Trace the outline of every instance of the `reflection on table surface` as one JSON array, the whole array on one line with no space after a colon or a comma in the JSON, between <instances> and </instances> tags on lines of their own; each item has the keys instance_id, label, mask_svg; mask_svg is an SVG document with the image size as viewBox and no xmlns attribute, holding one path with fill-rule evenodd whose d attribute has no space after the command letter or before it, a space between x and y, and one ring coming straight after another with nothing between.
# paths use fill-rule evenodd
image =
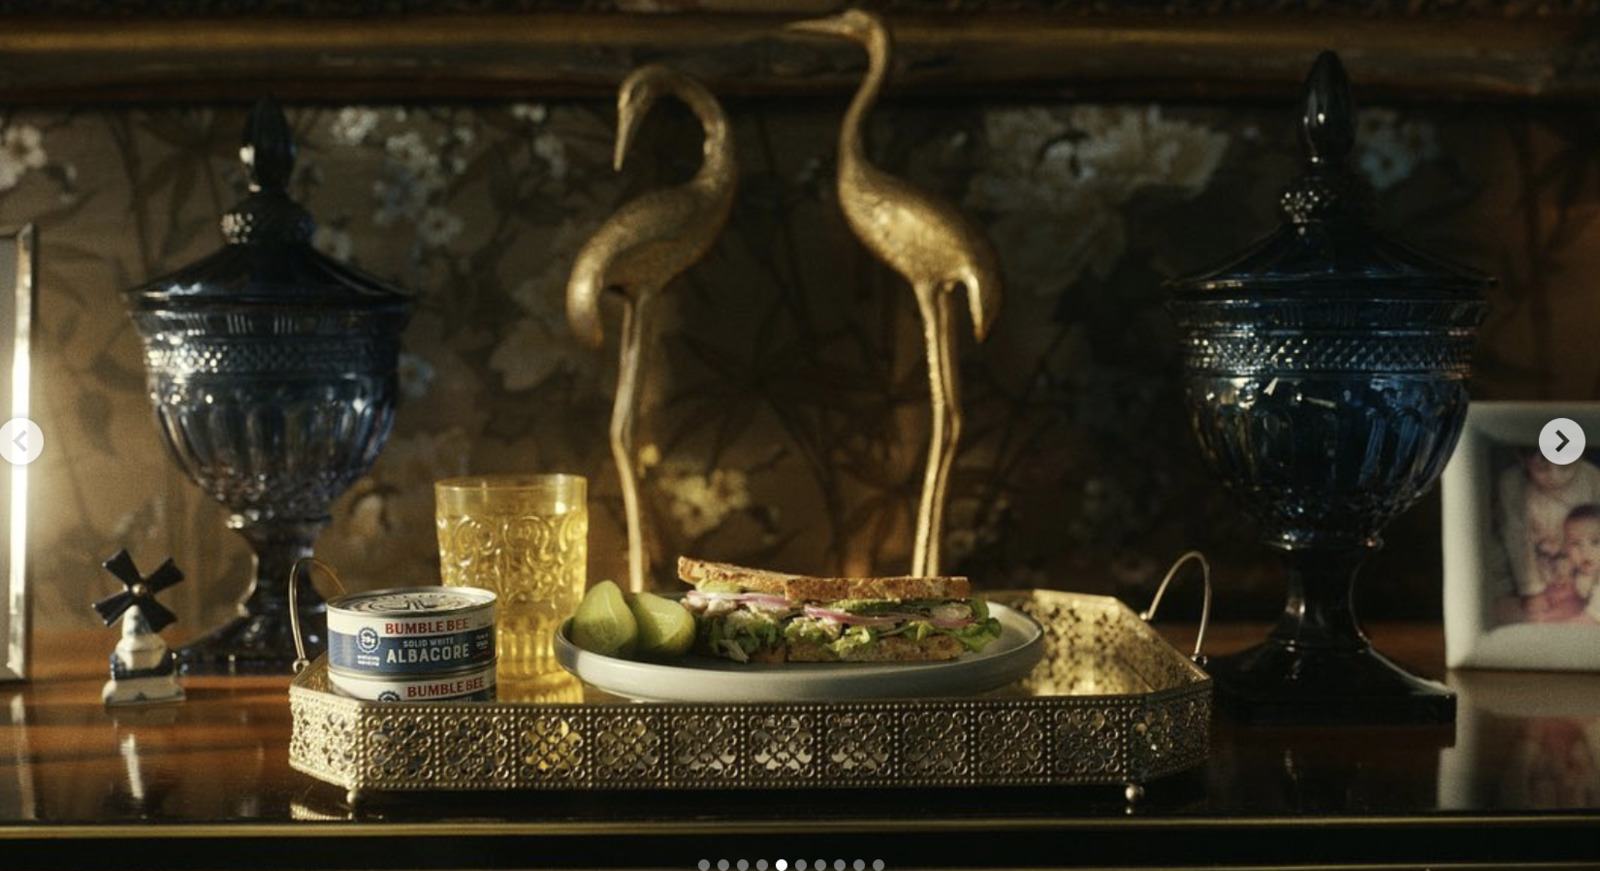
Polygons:
<instances>
[{"instance_id":1,"label":"reflection on table surface","mask_svg":"<svg viewBox=\"0 0 1600 871\"><path fill-rule=\"evenodd\" d=\"M46 639L34 681L0 688L0 818L7 822L386 820L424 822L445 820L562 822L699 820L795 821L839 819L1053 820L1068 817L1115 819L1127 813L1119 788L790 792L772 796L759 791L682 793L612 793L422 794L382 796L356 810L345 804L344 791L289 769L288 678L208 678L188 680L189 701L176 705L108 713L98 702L111 637L97 635ZM1456 672L1447 679L1461 694L1457 728L1274 728L1217 723L1212 757L1199 769L1152 783L1136 814L1157 819L1195 816L1274 817L1289 814L1369 815L1560 810L1597 812L1600 803L1600 675ZM1442 649L1438 627L1380 627L1383 647L1414 652L1410 663L1427 671ZM1216 650L1229 644L1229 627L1219 627ZM1258 628L1240 628L1240 641L1255 638ZM1186 637L1180 626L1172 630L1175 643Z\"/></svg>"},{"instance_id":2,"label":"reflection on table surface","mask_svg":"<svg viewBox=\"0 0 1600 871\"><path fill-rule=\"evenodd\" d=\"M1459 693L1462 715L1458 718L1456 746L1441 757L1438 802L1442 808L1469 809L1481 807L1538 809L1542 810L1600 806L1600 674L1539 674L1524 672L1458 671L1450 674L1449 682Z\"/></svg>"}]
</instances>

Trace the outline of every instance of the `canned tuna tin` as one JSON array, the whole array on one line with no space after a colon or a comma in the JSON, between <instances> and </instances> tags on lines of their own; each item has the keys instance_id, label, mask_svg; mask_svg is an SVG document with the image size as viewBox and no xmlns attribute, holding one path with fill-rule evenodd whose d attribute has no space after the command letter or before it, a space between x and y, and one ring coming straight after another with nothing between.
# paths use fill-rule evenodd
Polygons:
<instances>
[{"instance_id":1,"label":"canned tuna tin","mask_svg":"<svg viewBox=\"0 0 1600 871\"><path fill-rule=\"evenodd\" d=\"M328 676L330 685L338 692L357 699L383 702L492 701L495 697L495 668L492 662L486 666L459 673L426 676L357 674L329 669Z\"/></svg>"},{"instance_id":2,"label":"canned tuna tin","mask_svg":"<svg viewBox=\"0 0 1600 871\"><path fill-rule=\"evenodd\" d=\"M332 599L327 605L330 669L354 676L419 677L466 671L495 661L495 594L474 588L413 587L366 592Z\"/></svg>"}]
</instances>

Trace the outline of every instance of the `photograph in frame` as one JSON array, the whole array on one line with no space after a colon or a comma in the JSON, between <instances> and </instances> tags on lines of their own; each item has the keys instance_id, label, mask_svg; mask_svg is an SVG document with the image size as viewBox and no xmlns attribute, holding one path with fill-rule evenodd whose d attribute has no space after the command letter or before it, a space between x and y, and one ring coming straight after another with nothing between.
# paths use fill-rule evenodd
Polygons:
<instances>
[{"instance_id":1,"label":"photograph in frame","mask_svg":"<svg viewBox=\"0 0 1600 871\"><path fill-rule=\"evenodd\" d=\"M1600 671L1600 449L1600 403L1534 402L1475 402L1442 482L1446 660L1450 667ZM1556 418L1567 418L1585 431L1588 449L1571 462L1560 464L1548 460L1539 448L1540 432Z\"/></svg>"},{"instance_id":2,"label":"photograph in frame","mask_svg":"<svg viewBox=\"0 0 1600 871\"><path fill-rule=\"evenodd\" d=\"M35 316L37 258L35 228L30 224L0 234L0 323L0 359L9 363L8 377L0 379L0 409L4 409L4 422L29 416L30 384L30 355ZM0 578L5 585L5 607L0 610L0 639L4 645L4 662L0 664L0 681L26 680L29 642L29 599L27 583L27 467L0 460L0 480L3 484L4 519L0 524L5 546L0 546L0 558L5 562Z\"/></svg>"}]
</instances>

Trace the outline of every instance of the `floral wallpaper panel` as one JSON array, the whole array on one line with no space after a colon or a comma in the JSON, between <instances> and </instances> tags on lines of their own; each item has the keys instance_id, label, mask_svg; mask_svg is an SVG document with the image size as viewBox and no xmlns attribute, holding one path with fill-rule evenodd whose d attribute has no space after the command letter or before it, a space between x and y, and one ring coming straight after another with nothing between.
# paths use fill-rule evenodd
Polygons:
<instances>
[{"instance_id":1,"label":"floral wallpaper panel","mask_svg":"<svg viewBox=\"0 0 1600 871\"><path fill-rule=\"evenodd\" d=\"M1142 605L1169 561L1194 546L1217 562L1221 616L1265 616L1279 605L1276 569L1194 451L1178 399L1174 330L1163 308L1166 278L1215 264L1276 225L1275 192L1297 169L1291 106L1008 104L947 101L885 105L872 117L871 152L880 164L960 203L987 225L1003 259L1007 302L987 343L961 338L967 416L945 536L948 563L983 587L1046 586L1116 594ZM687 179L698 162L698 127L675 105L656 112L626 173L611 171L612 108L602 102L288 107L300 150L293 191L320 221L314 242L327 253L414 291L420 307L405 337L402 410L379 464L338 502L318 550L355 589L434 582L437 572L431 481L464 472L561 470L592 479L591 577L625 574L621 502L605 438L615 377L615 316L602 351L579 346L564 323L564 284L576 249L615 207L646 190ZM904 572L928 423L920 331L909 292L849 235L833 198L833 146L842 106L767 100L729 103L743 176L733 219L712 254L670 288L652 337L640 444L654 575L666 584L678 553L819 572ZM223 515L174 469L157 436L122 291L199 258L221 244L217 218L244 193L237 157L242 107L192 106L156 109L27 109L0 117L0 225L38 224L42 255L37 417L49 441L34 475L33 582L40 626L93 626L88 603L111 588L98 562L124 545L146 566L174 554L191 581L169 593L188 633L220 623L243 591L249 556ZM1478 396L1589 399L1600 393L1600 347L1586 332L1600 317L1600 295L1588 279L1600 266L1594 119L1577 111L1427 105L1363 110L1357 161L1376 192L1385 224L1423 246L1502 277L1479 350ZM1360 594L1369 615L1438 614L1438 502L1429 502L1394 524Z\"/></svg>"}]
</instances>

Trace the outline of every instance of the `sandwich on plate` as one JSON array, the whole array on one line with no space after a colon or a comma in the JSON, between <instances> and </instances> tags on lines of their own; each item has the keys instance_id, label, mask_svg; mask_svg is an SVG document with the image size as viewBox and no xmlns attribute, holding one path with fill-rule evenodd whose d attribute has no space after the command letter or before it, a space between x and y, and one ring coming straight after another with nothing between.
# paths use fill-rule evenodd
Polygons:
<instances>
[{"instance_id":1,"label":"sandwich on plate","mask_svg":"<svg viewBox=\"0 0 1600 871\"><path fill-rule=\"evenodd\" d=\"M746 662L902 662L951 660L969 651L979 651L1001 635L1000 621L991 617L984 600L971 597L969 581L960 577L827 578L797 575L680 557L679 577L693 587L682 600L696 619L696 649L701 653Z\"/></svg>"}]
</instances>

